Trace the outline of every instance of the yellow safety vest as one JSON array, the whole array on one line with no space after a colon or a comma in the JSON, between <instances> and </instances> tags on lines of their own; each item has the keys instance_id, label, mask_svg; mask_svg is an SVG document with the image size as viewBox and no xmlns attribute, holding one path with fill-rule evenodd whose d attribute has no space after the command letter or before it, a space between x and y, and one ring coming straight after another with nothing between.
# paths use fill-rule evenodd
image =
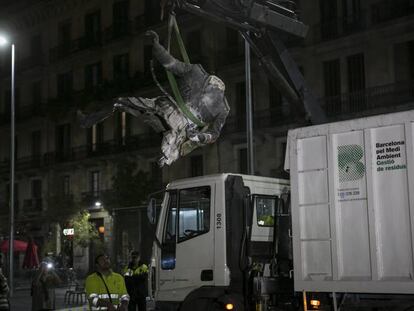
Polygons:
<instances>
[{"instance_id":1,"label":"yellow safety vest","mask_svg":"<svg viewBox=\"0 0 414 311\"><path fill-rule=\"evenodd\" d=\"M86 278L85 285L85 291L86 291L90 306L90 310L107 310L107 307L97 307L98 299L105 299L109 300L108 292L101 277L97 273L93 273ZM111 296L112 302L114 306L118 305L123 301L129 301L129 296L127 292L124 279L121 275L117 273L111 272L108 276L102 275Z\"/></svg>"},{"instance_id":2,"label":"yellow safety vest","mask_svg":"<svg viewBox=\"0 0 414 311\"><path fill-rule=\"evenodd\" d=\"M129 276L140 275L146 273L148 273L148 266L145 264L141 264L141 265L136 268L137 269L132 269L127 266L123 269L123 275L125 276Z\"/></svg>"}]
</instances>

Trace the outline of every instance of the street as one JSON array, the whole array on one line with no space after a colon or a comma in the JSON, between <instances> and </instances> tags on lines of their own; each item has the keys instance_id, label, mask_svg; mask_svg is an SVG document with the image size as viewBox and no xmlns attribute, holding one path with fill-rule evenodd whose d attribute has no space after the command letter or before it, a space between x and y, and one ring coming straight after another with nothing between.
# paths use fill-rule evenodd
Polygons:
<instances>
[{"instance_id":1,"label":"street","mask_svg":"<svg viewBox=\"0 0 414 311\"><path fill-rule=\"evenodd\" d=\"M31 299L30 290L29 286L24 286L16 289L13 296L10 301L11 305L11 311L31 311ZM71 304L66 304L64 300L67 287L60 287L56 289L56 310L75 311L84 311L88 310L87 303Z\"/></svg>"}]
</instances>

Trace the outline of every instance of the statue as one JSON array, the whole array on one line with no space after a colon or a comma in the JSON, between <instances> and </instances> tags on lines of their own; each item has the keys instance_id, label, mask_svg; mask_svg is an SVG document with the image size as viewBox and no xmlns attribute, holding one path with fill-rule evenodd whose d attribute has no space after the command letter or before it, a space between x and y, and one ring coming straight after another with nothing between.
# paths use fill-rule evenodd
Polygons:
<instances>
[{"instance_id":1,"label":"statue","mask_svg":"<svg viewBox=\"0 0 414 311\"><path fill-rule=\"evenodd\" d=\"M159 160L159 166L170 165L180 157L184 156L199 147L214 143L219 136L230 110L224 94L226 85L216 76L208 74L200 64L190 64L182 62L173 57L159 42L159 35L153 31L149 31L145 34L152 38L153 54L156 60L167 70L176 76L178 88L183 99L187 112L181 110L174 99L168 93L154 98L130 97L122 97L117 99L110 109L106 109L87 115L78 112L80 122L82 127L90 127L98 122L102 121L118 110L129 113L134 116L143 118L144 122L150 126L157 132L163 132L163 137L161 147L161 156ZM194 122L193 116L200 122Z\"/></svg>"}]
</instances>

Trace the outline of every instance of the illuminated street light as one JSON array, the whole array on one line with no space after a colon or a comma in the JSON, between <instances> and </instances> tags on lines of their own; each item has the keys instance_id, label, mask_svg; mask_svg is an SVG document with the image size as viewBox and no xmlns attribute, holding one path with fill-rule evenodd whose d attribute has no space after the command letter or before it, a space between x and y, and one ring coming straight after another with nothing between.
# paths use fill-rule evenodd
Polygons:
<instances>
[{"instance_id":1,"label":"illuminated street light","mask_svg":"<svg viewBox=\"0 0 414 311\"><path fill-rule=\"evenodd\" d=\"M7 38L1 35L0 36L0 46L8 45L8 41Z\"/></svg>"},{"instance_id":2,"label":"illuminated street light","mask_svg":"<svg viewBox=\"0 0 414 311\"><path fill-rule=\"evenodd\" d=\"M0 35L0 46L5 46L11 45L11 107L11 131L10 164L10 224L9 247L9 273L10 295L13 296L13 265L14 243L14 196L15 188L14 190L15 178L15 115L15 44L10 44L5 36Z\"/></svg>"},{"instance_id":3,"label":"illuminated street light","mask_svg":"<svg viewBox=\"0 0 414 311\"><path fill-rule=\"evenodd\" d=\"M95 203L95 207L98 208L100 208L102 204L101 202L97 201Z\"/></svg>"}]
</instances>

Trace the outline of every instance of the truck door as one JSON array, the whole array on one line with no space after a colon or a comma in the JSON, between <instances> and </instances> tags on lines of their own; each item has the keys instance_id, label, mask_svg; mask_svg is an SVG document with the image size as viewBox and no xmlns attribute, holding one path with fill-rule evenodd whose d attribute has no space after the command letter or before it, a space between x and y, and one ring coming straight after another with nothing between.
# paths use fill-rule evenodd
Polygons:
<instances>
[{"instance_id":1,"label":"truck door","mask_svg":"<svg viewBox=\"0 0 414 311\"><path fill-rule=\"evenodd\" d=\"M201 286L213 284L214 244L214 231L211 222L214 218L214 199L214 184L182 189L180 189L169 193L169 201L166 213L165 222L162 238L161 253L158 265L159 277L159 283L157 299L161 301L181 301L192 291Z\"/></svg>"}]
</instances>

